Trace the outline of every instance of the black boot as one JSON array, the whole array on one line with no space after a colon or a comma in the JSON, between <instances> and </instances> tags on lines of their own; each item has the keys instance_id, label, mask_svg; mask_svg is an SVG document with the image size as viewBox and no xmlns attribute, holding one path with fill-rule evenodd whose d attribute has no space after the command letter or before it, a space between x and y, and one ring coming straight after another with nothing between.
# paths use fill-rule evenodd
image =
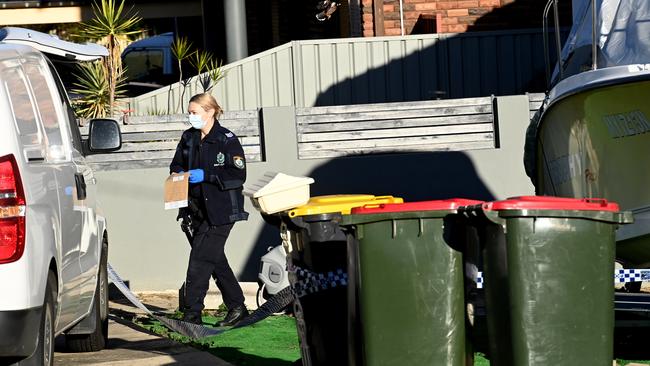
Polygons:
<instances>
[{"instance_id":1,"label":"black boot","mask_svg":"<svg viewBox=\"0 0 650 366\"><path fill-rule=\"evenodd\" d=\"M201 325L202 325L202 318L200 313L192 312L185 312L182 321L194 324Z\"/></svg>"},{"instance_id":2,"label":"black boot","mask_svg":"<svg viewBox=\"0 0 650 366\"><path fill-rule=\"evenodd\" d=\"M219 326L232 326L234 325L246 317L249 313L245 306L243 304L232 308L233 309L229 309L229 310L226 316L222 321L217 324Z\"/></svg>"}]
</instances>

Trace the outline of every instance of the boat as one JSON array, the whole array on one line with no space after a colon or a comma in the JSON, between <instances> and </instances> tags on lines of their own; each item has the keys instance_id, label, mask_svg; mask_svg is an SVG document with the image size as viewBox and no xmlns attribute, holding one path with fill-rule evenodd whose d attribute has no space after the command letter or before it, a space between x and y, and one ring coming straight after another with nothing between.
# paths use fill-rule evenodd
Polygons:
<instances>
[{"instance_id":1,"label":"boat","mask_svg":"<svg viewBox=\"0 0 650 366\"><path fill-rule=\"evenodd\" d=\"M616 260L626 268L650 268L650 166L646 165L650 160L650 0L573 0L573 25L566 42L560 46L557 0L549 0L544 13L544 27L548 30L549 14L555 19L554 29L555 39L545 41L547 60L551 43L555 43L556 51L560 56L551 73L551 67L547 67L548 91L541 106L532 119L527 132L524 161L527 173L535 186L536 194L589 199L604 199L618 203L622 210L630 210L634 215L635 223L620 227L617 233Z\"/></svg>"}]
</instances>

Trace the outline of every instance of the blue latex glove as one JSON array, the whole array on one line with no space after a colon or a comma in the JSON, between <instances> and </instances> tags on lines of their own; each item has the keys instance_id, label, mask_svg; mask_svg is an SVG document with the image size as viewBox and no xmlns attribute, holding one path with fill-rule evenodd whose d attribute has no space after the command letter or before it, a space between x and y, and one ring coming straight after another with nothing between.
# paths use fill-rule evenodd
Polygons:
<instances>
[{"instance_id":1,"label":"blue latex glove","mask_svg":"<svg viewBox=\"0 0 650 366\"><path fill-rule=\"evenodd\" d=\"M193 169L188 172L190 173L189 180L190 183L199 183L204 181L204 171L201 169Z\"/></svg>"}]
</instances>

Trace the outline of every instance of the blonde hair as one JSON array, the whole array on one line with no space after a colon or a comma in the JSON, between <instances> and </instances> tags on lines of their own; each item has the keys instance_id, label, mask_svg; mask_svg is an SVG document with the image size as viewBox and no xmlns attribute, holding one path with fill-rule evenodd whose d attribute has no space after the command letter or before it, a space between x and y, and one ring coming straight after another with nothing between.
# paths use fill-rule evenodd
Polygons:
<instances>
[{"instance_id":1,"label":"blonde hair","mask_svg":"<svg viewBox=\"0 0 650 366\"><path fill-rule=\"evenodd\" d=\"M215 116L214 114L215 121L223 112L223 110L216 100L211 94L207 93L202 93L194 95L190 98L189 103L195 103L200 105L203 109L207 111L211 109L215 110Z\"/></svg>"}]
</instances>

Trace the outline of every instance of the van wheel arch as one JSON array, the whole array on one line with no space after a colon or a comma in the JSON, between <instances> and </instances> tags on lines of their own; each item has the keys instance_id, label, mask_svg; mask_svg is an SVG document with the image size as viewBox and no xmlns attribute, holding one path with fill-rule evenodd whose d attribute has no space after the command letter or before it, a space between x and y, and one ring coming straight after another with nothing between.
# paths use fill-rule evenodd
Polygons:
<instances>
[{"instance_id":1,"label":"van wheel arch","mask_svg":"<svg viewBox=\"0 0 650 366\"><path fill-rule=\"evenodd\" d=\"M99 351L105 348L108 340L108 282L107 269L108 247L107 234L103 237L97 285L93 302L93 309L89 315L93 317L94 328L92 332L88 334L66 334L65 337L67 347L74 352L94 352Z\"/></svg>"}]
</instances>

